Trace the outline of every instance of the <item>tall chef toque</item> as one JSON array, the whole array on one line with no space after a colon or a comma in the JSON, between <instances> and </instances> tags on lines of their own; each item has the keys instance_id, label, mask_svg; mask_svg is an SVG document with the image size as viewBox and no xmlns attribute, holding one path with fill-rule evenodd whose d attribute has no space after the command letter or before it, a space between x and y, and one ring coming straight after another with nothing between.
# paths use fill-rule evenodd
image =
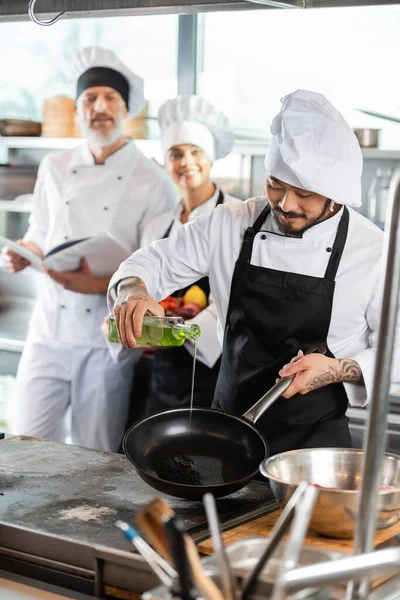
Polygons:
<instances>
[{"instance_id":1,"label":"tall chef toque","mask_svg":"<svg viewBox=\"0 0 400 600\"><path fill-rule=\"evenodd\" d=\"M164 156L172 146L180 144L193 144L203 149L213 161L227 155L233 147L234 137L229 121L223 112L216 108L206 100L198 96L192 95L181 95L174 99L169 100L162 105L159 111L158 119L161 131L161 143Z\"/></svg>"},{"instance_id":2,"label":"tall chef toque","mask_svg":"<svg viewBox=\"0 0 400 600\"><path fill-rule=\"evenodd\" d=\"M264 163L269 174L284 182L299 188L317 193L330 199L336 203L354 207L361 206L361 193L362 153L358 142L352 130L343 117L323 95L305 90L298 90L282 98L282 108L273 121L270 129L272 137L269 149Z\"/></svg>"},{"instance_id":3,"label":"tall chef toque","mask_svg":"<svg viewBox=\"0 0 400 600\"><path fill-rule=\"evenodd\" d=\"M124 100L131 116L132 117L136 116L144 106L145 102L143 86L143 80L132 72L112 51L95 46L82 48L74 58L71 79L76 85L76 98L78 99L82 92L91 87L103 86L110 87L118 91Z\"/></svg>"}]
</instances>

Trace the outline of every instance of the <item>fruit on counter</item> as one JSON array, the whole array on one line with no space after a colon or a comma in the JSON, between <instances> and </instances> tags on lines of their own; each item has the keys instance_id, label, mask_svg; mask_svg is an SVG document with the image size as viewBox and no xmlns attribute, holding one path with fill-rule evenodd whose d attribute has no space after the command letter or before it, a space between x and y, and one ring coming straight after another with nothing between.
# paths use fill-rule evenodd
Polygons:
<instances>
[{"instance_id":1,"label":"fruit on counter","mask_svg":"<svg viewBox=\"0 0 400 600\"><path fill-rule=\"evenodd\" d=\"M179 314L185 319L190 319L195 317L202 310L200 306L196 303L192 302L192 303L183 304L183 305L179 310Z\"/></svg>"},{"instance_id":2,"label":"fruit on counter","mask_svg":"<svg viewBox=\"0 0 400 600\"><path fill-rule=\"evenodd\" d=\"M207 301L207 297L204 291L197 285L192 285L183 297L183 304L186 305L194 303L200 307L200 311L206 308L208 303Z\"/></svg>"}]
</instances>

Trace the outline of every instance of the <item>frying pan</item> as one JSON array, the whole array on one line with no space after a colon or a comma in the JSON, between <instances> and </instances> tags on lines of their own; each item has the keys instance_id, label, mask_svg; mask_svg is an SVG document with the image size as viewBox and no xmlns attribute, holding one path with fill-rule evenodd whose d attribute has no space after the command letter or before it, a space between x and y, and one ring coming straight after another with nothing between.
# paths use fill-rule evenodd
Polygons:
<instances>
[{"instance_id":1,"label":"frying pan","mask_svg":"<svg viewBox=\"0 0 400 600\"><path fill-rule=\"evenodd\" d=\"M258 419L288 388L293 378L289 377L279 381L241 417L235 416L218 410L205 408L193 408L190 420L190 409L186 408L163 411L143 418L131 426L124 436L123 443L124 453L134 466L139 476L152 487L166 494L184 499L201 500L205 493L211 493L216 497L226 496L242 488L258 473L260 464L269 454L269 446L264 436L254 425ZM319 344L310 347L306 354L314 352L325 353L326 349Z\"/></svg>"}]
</instances>

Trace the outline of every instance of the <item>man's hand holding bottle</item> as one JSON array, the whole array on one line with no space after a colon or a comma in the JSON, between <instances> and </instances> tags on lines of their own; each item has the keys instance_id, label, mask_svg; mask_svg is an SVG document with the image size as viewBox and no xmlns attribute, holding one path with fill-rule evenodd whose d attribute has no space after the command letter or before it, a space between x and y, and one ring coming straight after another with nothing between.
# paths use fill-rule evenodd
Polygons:
<instances>
[{"instance_id":1,"label":"man's hand holding bottle","mask_svg":"<svg viewBox=\"0 0 400 600\"><path fill-rule=\"evenodd\" d=\"M142 334L143 317L147 314L162 317L164 316L164 310L148 293L144 283L140 278L132 277L124 280L119 283L117 293L117 298L114 307L114 312L119 338L121 343L128 348L133 348L137 346L136 339L140 338Z\"/></svg>"}]
</instances>

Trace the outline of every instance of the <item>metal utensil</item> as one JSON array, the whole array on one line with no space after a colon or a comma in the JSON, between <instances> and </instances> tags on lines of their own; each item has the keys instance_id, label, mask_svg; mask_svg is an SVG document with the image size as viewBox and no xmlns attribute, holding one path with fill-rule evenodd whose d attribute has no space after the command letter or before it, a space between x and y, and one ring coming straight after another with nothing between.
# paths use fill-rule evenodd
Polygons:
<instances>
[{"instance_id":1,"label":"metal utensil","mask_svg":"<svg viewBox=\"0 0 400 600\"><path fill-rule=\"evenodd\" d=\"M297 502L299 501L308 485L306 481L302 481L298 486L296 490L289 500L273 527L264 552L258 561L256 565L243 585L242 592L242 600L246 600L250 595L255 585L260 574L268 560L275 550L286 532L292 519Z\"/></svg>"},{"instance_id":2,"label":"metal utensil","mask_svg":"<svg viewBox=\"0 0 400 600\"><path fill-rule=\"evenodd\" d=\"M400 169L396 168L390 183L385 231L389 234L384 248L385 274L374 375L368 413L367 427L364 437L365 456L362 468L362 479L354 541L354 554L360 554L373 550L377 523L379 516L381 495L378 491L382 476L387 430L387 416L389 409L389 394L392 364L398 322L398 312L400 281L400 247L399 240L400 200ZM361 582L355 582L348 594L352 598L366 597L370 594L368 580Z\"/></svg>"},{"instance_id":3,"label":"metal utensil","mask_svg":"<svg viewBox=\"0 0 400 600\"><path fill-rule=\"evenodd\" d=\"M365 577L368 579L390 575L399 574L400 564L400 548L389 548L385 549L338 559L337 560L299 567L285 574L283 582L286 592L304 589L306 587L318 587L347 581L353 577Z\"/></svg>"},{"instance_id":4,"label":"metal utensil","mask_svg":"<svg viewBox=\"0 0 400 600\"><path fill-rule=\"evenodd\" d=\"M204 495L203 500L209 527L213 542L214 552L219 570L223 593L225 600L235 600L238 596L238 590L236 582L231 569L221 533L218 513L214 496L209 493Z\"/></svg>"},{"instance_id":5,"label":"metal utensil","mask_svg":"<svg viewBox=\"0 0 400 600\"><path fill-rule=\"evenodd\" d=\"M311 517L319 492L318 488L310 484L308 484L303 492L301 500L296 504L294 516L290 531L290 537L285 549L272 595L271 600L280 600L283 596L285 590L284 585L284 576L297 565L304 541L306 535L308 530Z\"/></svg>"}]
</instances>

